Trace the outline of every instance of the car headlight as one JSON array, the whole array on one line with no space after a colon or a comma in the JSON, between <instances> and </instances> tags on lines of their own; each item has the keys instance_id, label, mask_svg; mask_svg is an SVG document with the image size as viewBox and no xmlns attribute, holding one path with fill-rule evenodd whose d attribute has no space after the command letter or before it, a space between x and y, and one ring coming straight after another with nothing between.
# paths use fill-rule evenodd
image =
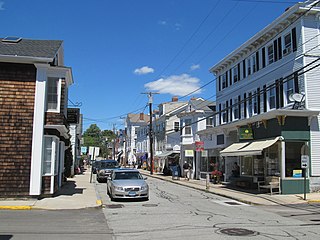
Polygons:
<instances>
[{"instance_id":1,"label":"car headlight","mask_svg":"<svg viewBox=\"0 0 320 240\"><path fill-rule=\"evenodd\" d=\"M115 190L122 191L123 191L123 187L119 186L114 186Z\"/></svg>"},{"instance_id":2,"label":"car headlight","mask_svg":"<svg viewBox=\"0 0 320 240\"><path fill-rule=\"evenodd\" d=\"M141 190L147 190L148 189L148 185L143 185L142 187L141 185Z\"/></svg>"}]
</instances>

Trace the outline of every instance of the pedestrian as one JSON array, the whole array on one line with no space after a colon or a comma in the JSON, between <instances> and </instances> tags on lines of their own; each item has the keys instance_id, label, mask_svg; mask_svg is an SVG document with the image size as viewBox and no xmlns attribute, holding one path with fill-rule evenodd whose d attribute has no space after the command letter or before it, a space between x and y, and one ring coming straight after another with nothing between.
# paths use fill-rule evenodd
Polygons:
<instances>
[{"instance_id":1,"label":"pedestrian","mask_svg":"<svg viewBox=\"0 0 320 240\"><path fill-rule=\"evenodd\" d=\"M189 162L188 164L186 160L183 165L184 176L186 180L189 180L190 174L190 167L191 169Z\"/></svg>"}]
</instances>

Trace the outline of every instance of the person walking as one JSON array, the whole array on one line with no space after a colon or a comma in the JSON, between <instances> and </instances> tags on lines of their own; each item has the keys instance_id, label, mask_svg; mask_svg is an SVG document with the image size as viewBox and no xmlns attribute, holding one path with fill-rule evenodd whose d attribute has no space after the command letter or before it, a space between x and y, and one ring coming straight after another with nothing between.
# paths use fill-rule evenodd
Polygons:
<instances>
[{"instance_id":1,"label":"person walking","mask_svg":"<svg viewBox=\"0 0 320 240\"><path fill-rule=\"evenodd\" d=\"M184 176L186 180L189 180L190 174L190 167L191 169L189 162L188 164L186 160L183 165Z\"/></svg>"}]
</instances>

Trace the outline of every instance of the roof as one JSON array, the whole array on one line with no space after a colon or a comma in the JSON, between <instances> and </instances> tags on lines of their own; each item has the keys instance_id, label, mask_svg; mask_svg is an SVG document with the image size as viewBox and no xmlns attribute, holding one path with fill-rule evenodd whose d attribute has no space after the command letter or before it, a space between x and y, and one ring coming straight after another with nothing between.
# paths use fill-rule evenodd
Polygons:
<instances>
[{"instance_id":1,"label":"roof","mask_svg":"<svg viewBox=\"0 0 320 240\"><path fill-rule=\"evenodd\" d=\"M191 99L190 102L192 106L198 110L211 111L213 111L211 107L216 105L216 103L212 101L204 100L200 98L196 99Z\"/></svg>"},{"instance_id":2,"label":"roof","mask_svg":"<svg viewBox=\"0 0 320 240\"><path fill-rule=\"evenodd\" d=\"M285 29L297 20L301 16L307 12L311 15L311 13L318 14L320 10L318 1L307 1L302 3L298 3L289 8L281 15L271 23L252 37L239 47L225 57L219 62L210 68L210 72L214 74L218 74L219 72L229 68L231 66L248 55L252 53L252 49L257 49L261 44L269 41L274 38L274 36Z\"/></svg>"},{"instance_id":3,"label":"roof","mask_svg":"<svg viewBox=\"0 0 320 240\"><path fill-rule=\"evenodd\" d=\"M4 38L0 38L0 55L1 57L6 56L23 57L38 58L44 58L53 59L62 45L63 41L59 40L41 40L21 39L20 41L16 42L6 42L2 41L3 39Z\"/></svg>"},{"instance_id":4,"label":"roof","mask_svg":"<svg viewBox=\"0 0 320 240\"><path fill-rule=\"evenodd\" d=\"M149 122L149 115L141 113L142 114L133 114L131 113L127 115L127 117L131 123L141 123L145 122L145 123ZM142 119L143 116L143 121Z\"/></svg>"}]
</instances>

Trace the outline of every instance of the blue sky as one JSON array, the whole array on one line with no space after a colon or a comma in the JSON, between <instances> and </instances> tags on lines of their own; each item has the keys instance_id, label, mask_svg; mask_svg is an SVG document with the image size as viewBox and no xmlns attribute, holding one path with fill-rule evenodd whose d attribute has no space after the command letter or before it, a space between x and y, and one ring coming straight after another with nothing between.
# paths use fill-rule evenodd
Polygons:
<instances>
[{"instance_id":1,"label":"blue sky","mask_svg":"<svg viewBox=\"0 0 320 240\"><path fill-rule=\"evenodd\" d=\"M69 105L81 103L81 111L84 116L84 129L95 123L102 129L123 128L123 118L129 113L148 112L146 92L159 92L153 97L154 109L159 103L171 101L172 96L179 96L181 101L186 101L192 97L202 97L209 100L215 101L215 84L214 77L208 70L216 63L282 14L286 8L297 2L293 0L92 0L88 1L76 0L56 0L52 1L36 0L0 0L0 37L15 36L31 39L64 40L65 65L72 67L74 82L69 91Z\"/></svg>"}]
</instances>

